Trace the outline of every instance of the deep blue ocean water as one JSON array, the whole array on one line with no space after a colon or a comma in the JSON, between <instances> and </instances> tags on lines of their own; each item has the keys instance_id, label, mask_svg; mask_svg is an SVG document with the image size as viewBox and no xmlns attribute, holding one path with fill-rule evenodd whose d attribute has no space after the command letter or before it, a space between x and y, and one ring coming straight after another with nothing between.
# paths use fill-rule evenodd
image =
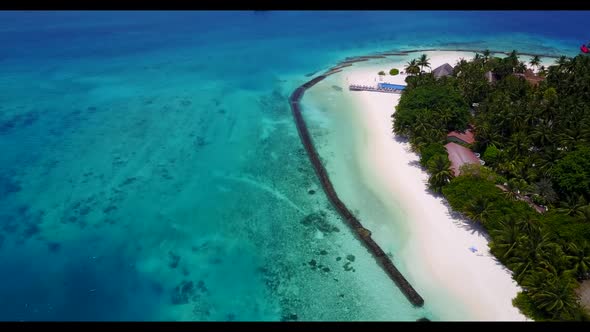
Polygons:
<instances>
[{"instance_id":1,"label":"deep blue ocean water","mask_svg":"<svg viewBox=\"0 0 590 332\"><path fill-rule=\"evenodd\" d=\"M0 12L0 243L0 320L414 320L420 317L445 319L427 308L415 310L384 275L341 222L323 194L300 143L287 102L287 96L313 72L324 69L346 56L400 48L467 46L575 55L580 44L590 41L588 26L589 12L377 12L108 12Z\"/></svg>"}]
</instances>

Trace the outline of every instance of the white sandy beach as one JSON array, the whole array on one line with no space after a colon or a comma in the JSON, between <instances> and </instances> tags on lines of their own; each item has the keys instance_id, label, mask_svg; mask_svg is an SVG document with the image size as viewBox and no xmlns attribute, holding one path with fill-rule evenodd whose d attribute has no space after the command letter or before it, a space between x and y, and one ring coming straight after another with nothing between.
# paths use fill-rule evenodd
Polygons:
<instances>
[{"instance_id":1,"label":"white sandy beach","mask_svg":"<svg viewBox=\"0 0 590 332\"><path fill-rule=\"evenodd\" d=\"M383 70L387 72L394 67L402 71L405 63L393 62L387 65L368 65L350 68L339 74L346 93L354 100L359 126L364 132L355 149L365 183L383 201L396 201L400 203L410 229L408 242L398 255L406 261L409 279L415 282L415 287L424 295L441 293L435 289L443 285L449 294L465 305L471 317L452 317L456 320L470 320L519 321L528 320L512 305L512 301L520 287L512 280L510 271L501 265L490 253L486 236L473 228L466 222L451 216L441 198L436 198L427 191L428 174L418 167L418 156L409 150L409 144L396 140L391 130L391 117L400 95L385 93L348 91L348 84L375 85L379 80L378 71ZM473 53L443 52L427 52L433 69L446 62L454 66L461 57L471 59ZM404 84L405 75L387 76L381 82ZM473 245L479 250L475 253L469 250Z\"/></svg>"}]
</instances>

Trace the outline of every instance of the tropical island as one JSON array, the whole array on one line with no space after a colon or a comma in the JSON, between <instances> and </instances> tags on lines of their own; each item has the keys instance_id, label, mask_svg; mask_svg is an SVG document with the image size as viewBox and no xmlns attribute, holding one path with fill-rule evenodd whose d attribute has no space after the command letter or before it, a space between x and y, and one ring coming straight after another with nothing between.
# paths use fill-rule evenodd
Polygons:
<instances>
[{"instance_id":1,"label":"tropical island","mask_svg":"<svg viewBox=\"0 0 590 332\"><path fill-rule=\"evenodd\" d=\"M0 142L0 262L3 278L0 288L0 321L408 321L498 321L583 320L590 301L590 282L587 278L588 202L588 97L589 11L250 11L0 11L0 36L9 46L1 51Z\"/></svg>"},{"instance_id":2,"label":"tropical island","mask_svg":"<svg viewBox=\"0 0 590 332\"><path fill-rule=\"evenodd\" d=\"M588 320L588 292L590 265L590 140L589 123L590 58L584 55L574 57L527 55L494 51L448 51L426 50L416 60L408 57L421 51L383 53L411 61L382 59L381 55L353 58L342 63L312 81L309 99L325 107L329 116L351 124L347 129L330 129L341 134L319 140L335 141L349 135L352 146L320 153L343 154L352 150L356 160L331 158L344 166L325 165L327 172L345 174L334 180L334 189L349 207L362 206L351 192L360 188L348 183L356 176L390 212L391 219L401 207L409 232L397 252L405 257L407 278L433 307L440 307L447 319L520 320ZM369 221L367 228L372 231L376 242L383 247L390 246L392 239L387 235L399 231L389 220ZM452 296L468 308L463 315L444 308L440 296ZM322 103L326 96L337 94L334 83L349 85L340 102L330 98L331 106Z\"/></svg>"},{"instance_id":3,"label":"tropical island","mask_svg":"<svg viewBox=\"0 0 590 332\"><path fill-rule=\"evenodd\" d=\"M393 133L408 138L413 149L420 154L420 164L428 170L430 187L433 192L442 194L453 208L484 227L491 237L489 245L492 253L512 271L514 278L523 289L514 300L514 305L533 320L589 320L579 300L575 290L590 277L590 145L590 57L582 55L571 58L562 57L547 68L539 66L539 56L532 57L529 63L541 80L531 82L524 74L534 72L520 61L515 50L505 58L491 57L488 51L470 61L460 60L450 75L439 77L424 71L430 65L425 55L406 64L407 84L393 115ZM479 154L485 165L467 162L455 173L452 168L450 145L458 144ZM450 133L469 134L475 139L449 143Z\"/></svg>"}]
</instances>

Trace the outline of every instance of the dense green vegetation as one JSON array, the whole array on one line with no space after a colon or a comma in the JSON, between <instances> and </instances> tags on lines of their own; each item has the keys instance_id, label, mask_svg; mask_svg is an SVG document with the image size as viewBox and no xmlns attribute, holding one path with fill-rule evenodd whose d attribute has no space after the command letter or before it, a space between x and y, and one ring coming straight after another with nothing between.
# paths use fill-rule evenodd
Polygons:
<instances>
[{"instance_id":1,"label":"dense green vegetation","mask_svg":"<svg viewBox=\"0 0 590 332\"><path fill-rule=\"evenodd\" d=\"M469 120L469 107L452 81L447 79L435 80L431 74L423 74L421 81L411 80L408 84L408 90L403 94L395 113L394 130L397 134L409 137L410 141L414 147L421 147L430 144L444 141L448 131L465 128ZM410 89L411 81L415 86Z\"/></svg>"},{"instance_id":2,"label":"dense green vegetation","mask_svg":"<svg viewBox=\"0 0 590 332\"><path fill-rule=\"evenodd\" d=\"M572 58L562 57L548 68L541 66L539 57L531 57L529 66L547 79L535 85L514 74L526 72L526 65L514 50L507 58L492 57L489 51L479 54L471 61L462 60L456 64L453 75L437 79L422 69L430 65L426 56L411 61L406 65L407 86L392 117L394 133L408 138L413 149L421 154L420 162L430 173L429 185L433 191L442 193L453 208L483 226L489 232L491 252L513 272L513 277L524 290L512 301L524 314L537 320L589 320L588 314L584 312L575 293L580 282L590 277L590 57L582 55ZM444 146L448 131L466 129L470 123L474 129L476 141L473 147L486 162L486 166L467 165L462 168L460 176L453 178ZM548 208L546 213L536 212L523 198ZM488 71L495 80L488 82Z\"/></svg>"},{"instance_id":3,"label":"dense green vegetation","mask_svg":"<svg viewBox=\"0 0 590 332\"><path fill-rule=\"evenodd\" d=\"M445 148L442 144L438 143L431 143L433 144L428 144L424 146L421 150L420 159L420 164L424 167L426 167L429 160L436 155L442 155L447 156L447 153Z\"/></svg>"},{"instance_id":4,"label":"dense green vegetation","mask_svg":"<svg viewBox=\"0 0 590 332\"><path fill-rule=\"evenodd\" d=\"M389 72L390 75L394 76L399 74L399 70L395 68L392 68Z\"/></svg>"}]
</instances>

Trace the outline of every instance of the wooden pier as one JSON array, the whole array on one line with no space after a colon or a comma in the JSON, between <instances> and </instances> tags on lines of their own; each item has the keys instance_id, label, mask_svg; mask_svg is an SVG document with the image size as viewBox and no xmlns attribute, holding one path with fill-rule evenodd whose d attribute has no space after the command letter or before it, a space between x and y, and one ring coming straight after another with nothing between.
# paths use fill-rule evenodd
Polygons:
<instances>
[{"instance_id":1,"label":"wooden pier","mask_svg":"<svg viewBox=\"0 0 590 332\"><path fill-rule=\"evenodd\" d=\"M371 86L360 85L356 85L352 84L353 85L349 85L349 90L352 91L368 91L379 92L392 93L396 93L401 94L403 90L392 88L386 88Z\"/></svg>"}]
</instances>

